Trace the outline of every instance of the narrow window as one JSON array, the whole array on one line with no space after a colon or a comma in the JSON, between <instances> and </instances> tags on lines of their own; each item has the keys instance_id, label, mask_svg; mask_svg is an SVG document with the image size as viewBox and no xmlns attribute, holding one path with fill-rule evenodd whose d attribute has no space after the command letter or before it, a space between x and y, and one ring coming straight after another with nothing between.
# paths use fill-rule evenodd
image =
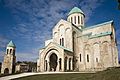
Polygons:
<instances>
[{"instance_id":1,"label":"narrow window","mask_svg":"<svg viewBox=\"0 0 120 80\"><path fill-rule=\"evenodd\" d=\"M80 63L81 61L81 53L80 55Z\"/></svg>"},{"instance_id":2,"label":"narrow window","mask_svg":"<svg viewBox=\"0 0 120 80\"><path fill-rule=\"evenodd\" d=\"M13 54L15 55L15 50L13 50Z\"/></svg>"},{"instance_id":3,"label":"narrow window","mask_svg":"<svg viewBox=\"0 0 120 80\"><path fill-rule=\"evenodd\" d=\"M80 17L78 15L78 24L80 24Z\"/></svg>"},{"instance_id":4,"label":"narrow window","mask_svg":"<svg viewBox=\"0 0 120 80\"><path fill-rule=\"evenodd\" d=\"M89 55L87 53L87 62L89 62Z\"/></svg>"},{"instance_id":5,"label":"narrow window","mask_svg":"<svg viewBox=\"0 0 120 80\"><path fill-rule=\"evenodd\" d=\"M81 24L83 24L83 17L81 15Z\"/></svg>"},{"instance_id":6,"label":"narrow window","mask_svg":"<svg viewBox=\"0 0 120 80\"><path fill-rule=\"evenodd\" d=\"M96 62L98 62L98 58L96 58Z\"/></svg>"},{"instance_id":7,"label":"narrow window","mask_svg":"<svg viewBox=\"0 0 120 80\"><path fill-rule=\"evenodd\" d=\"M61 44L61 38L60 40L60 46Z\"/></svg>"},{"instance_id":8,"label":"narrow window","mask_svg":"<svg viewBox=\"0 0 120 80\"><path fill-rule=\"evenodd\" d=\"M62 38L62 46L64 46L64 38Z\"/></svg>"},{"instance_id":9,"label":"narrow window","mask_svg":"<svg viewBox=\"0 0 120 80\"><path fill-rule=\"evenodd\" d=\"M71 24L73 21L72 16L71 18Z\"/></svg>"},{"instance_id":10,"label":"narrow window","mask_svg":"<svg viewBox=\"0 0 120 80\"><path fill-rule=\"evenodd\" d=\"M9 51L9 50L8 48L7 51L7 55Z\"/></svg>"},{"instance_id":11,"label":"narrow window","mask_svg":"<svg viewBox=\"0 0 120 80\"><path fill-rule=\"evenodd\" d=\"M74 16L74 19L76 25L76 16Z\"/></svg>"},{"instance_id":12,"label":"narrow window","mask_svg":"<svg viewBox=\"0 0 120 80\"><path fill-rule=\"evenodd\" d=\"M10 49L10 54L12 51L12 49Z\"/></svg>"}]
</instances>

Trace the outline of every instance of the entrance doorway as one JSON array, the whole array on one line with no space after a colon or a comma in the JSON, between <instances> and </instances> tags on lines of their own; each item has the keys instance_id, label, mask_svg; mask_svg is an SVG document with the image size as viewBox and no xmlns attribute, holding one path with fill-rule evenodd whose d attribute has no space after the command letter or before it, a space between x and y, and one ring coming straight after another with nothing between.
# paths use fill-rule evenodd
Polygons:
<instances>
[{"instance_id":1,"label":"entrance doorway","mask_svg":"<svg viewBox=\"0 0 120 80\"><path fill-rule=\"evenodd\" d=\"M6 68L5 67L4 74L9 74L9 70L10 69Z\"/></svg>"},{"instance_id":2,"label":"entrance doorway","mask_svg":"<svg viewBox=\"0 0 120 80\"><path fill-rule=\"evenodd\" d=\"M58 58L56 54L54 52L50 57L50 71L56 71L57 63Z\"/></svg>"}]
</instances>

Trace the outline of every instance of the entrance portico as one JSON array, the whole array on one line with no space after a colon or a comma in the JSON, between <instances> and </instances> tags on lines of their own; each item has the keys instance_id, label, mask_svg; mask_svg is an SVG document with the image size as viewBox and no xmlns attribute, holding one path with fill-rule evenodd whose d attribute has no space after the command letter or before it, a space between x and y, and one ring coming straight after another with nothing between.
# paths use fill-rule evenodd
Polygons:
<instances>
[{"instance_id":1,"label":"entrance portico","mask_svg":"<svg viewBox=\"0 0 120 80\"><path fill-rule=\"evenodd\" d=\"M73 70L73 61L72 52L65 50L63 47L59 46L55 45L57 44L52 43L51 44L50 43L48 47L50 48L48 48L46 47L43 52L44 53L43 56L41 52L41 56L40 60L41 58L40 63L41 61L40 67L42 72L60 72L69 71ZM65 58L66 57L68 58Z\"/></svg>"}]
</instances>

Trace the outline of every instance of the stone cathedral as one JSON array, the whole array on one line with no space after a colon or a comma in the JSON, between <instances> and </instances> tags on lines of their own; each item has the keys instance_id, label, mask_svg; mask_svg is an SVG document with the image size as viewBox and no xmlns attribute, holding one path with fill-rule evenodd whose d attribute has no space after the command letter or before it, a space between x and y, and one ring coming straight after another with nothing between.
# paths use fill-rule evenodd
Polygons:
<instances>
[{"instance_id":1,"label":"stone cathedral","mask_svg":"<svg viewBox=\"0 0 120 80\"><path fill-rule=\"evenodd\" d=\"M53 31L52 39L48 40L45 41L45 47L39 50L39 58L37 61L37 71L40 72L48 72L53 71L58 72L71 71L99 71L107 69L109 67L114 67L118 66L118 54L117 47L116 43L115 30L114 26L113 21L110 21L95 25L89 27L85 27L85 23L84 18L85 20L85 15L82 10L77 7L74 7L69 13L66 21L62 19L54 26Z\"/></svg>"}]
</instances>

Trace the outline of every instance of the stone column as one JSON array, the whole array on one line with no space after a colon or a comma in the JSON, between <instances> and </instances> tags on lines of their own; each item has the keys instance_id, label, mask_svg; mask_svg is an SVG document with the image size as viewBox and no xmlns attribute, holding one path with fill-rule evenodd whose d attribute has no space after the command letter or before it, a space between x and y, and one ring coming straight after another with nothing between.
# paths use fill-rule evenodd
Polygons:
<instances>
[{"instance_id":1,"label":"stone column","mask_svg":"<svg viewBox=\"0 0 120 80\"><path fill-rule=\"evenodd\" d=\"M57 63L56 71L59 71L59 60L58 58Z\"/></svg>"},{"instance_id":2,"label":"stone column","mask_svg":"<svg viewBox=\"0 0 120 80\"><path fill-rule=\"evenodd\" d=\"M71 69L69 70L73 70L73 59L71 57Z\"/></svg>"},{"instance_id":3,"label":"stone column","mask_svg":"<svg viewBox=\"0 0 120 80\"><path fill-rule=\"evenodd\" d=\"M69 70L69 58L67 58L67 70Z\"/></svg>"},{"instance_id":4,"label":"stone column","mask_svg":"<svg viewBox=\"0 0 120 80\"><path fill-rule=\"evenodd\" d=\"M47 63L47 70L49 73L50 69L49 60Z\"/></svg>"}]
</instances>

